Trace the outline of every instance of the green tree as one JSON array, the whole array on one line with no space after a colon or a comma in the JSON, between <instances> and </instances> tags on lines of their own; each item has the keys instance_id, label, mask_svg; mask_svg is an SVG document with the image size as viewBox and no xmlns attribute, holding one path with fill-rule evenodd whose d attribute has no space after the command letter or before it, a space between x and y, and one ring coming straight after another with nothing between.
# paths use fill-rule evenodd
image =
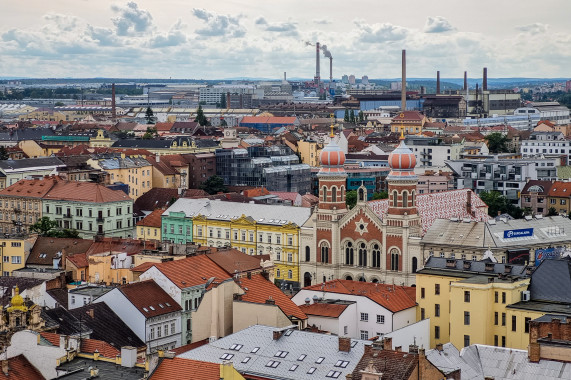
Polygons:
<instances>
[{"instance_id":1,"label":"green tree","mask_svg":"<svg viewBox=\"0 0 571 380\"><path fill-rule=\"evenodd\" d=\"M350 118L349 117L349 113L348 109L345 109L344 117L344 121L347 122L349 122Z\"/></svg>"},{"instance_id":2,"label":"green tree","mask_svg":"<svg viewBox=\"0 0 571 380\"><path fill-rule=\"evenodd\" d=\"M220 108L224 109L227 108L226 94L222 94L221 96L220 103Z\"/></svg>"},{"instance_id":3,"label":"green tree","mask_svg":"<svg viewBox=\"0 0 571 380\"><path fill-rule=\"evenodd\" d=\"M8 160L9 158L9 154L7 150L4 146L1 146L0 149L0 160Z\"/></svg>"},{"instance_id":4,"label":"green tree","mask_svg":"<svg viewBox=\"0 0 571 380\"><path fill-rule=\"evenodd\" d=\"M36 232L41 236L50 236L49 233L54 231L54 230L58 228L58 225L56 221L52 220L48 217L43 216L45 217L40 218L37 222L30 226L30 231L32 232Z\"/></svg>"},{"instance_id":5,"label":"green tree","mask_svg":"<svg viewBox=\"0 0 571 380\"><path fill-rule=\"evenodd\" d=\"M155 120L154 114L151 108L149 107L148 107L145 114L145 117L147 121L147 124L154 124Z\"/></svg>"},{"instance_id":6,"label":"green tree","mask_svg":"<svg viewBox=\"0 0 571 380\"><path fill-rule=\"evenodd\" d=\"M359 122L363 122L365 120L364 118L364 114L362 110L360 110L358 114L358 116Z\"/></svg>"},{"instance_id":7,"label":"green tree","mask_svg":"<svg viewBox=\"0 0 571 380\"><path fill-rule=\"evenodd\" d=\"M64 106L65 104L63 102L59 101L57 102L53 105L57 107L60 106Z\"/></svg>"},{"instance_id":8,"label":"green tree","mask_svg":"<svg viewBox=\"0 0 571 380\"><path fill-rule=\"evenodd\" d=\"M145 133L142 138L145 139L152 139L158 136L157 129L153 127L147 127L147 129Z\"/></svg>"},{"instance_id":9,"label":"green tree","mask_svg":"<svg viewBox=\"0 0 571 380\"><path fill-rule=\"evenodd\" d=\"M386 191L380 191L382 192L377 192L373 193L372 198L373 200L388 199L388 192Z\"/></svg>"},{"instance_id":10,"label":"green tree","mask_svg":"<svg viewBox=\"0 0 571 380\"><path fill-rule=\"evenodd\" d=\"M201 105L200 104L196 112L196 117L194 120L194 121L199 123L200 126L206 126L208 123L208 121L204 114L203 110Z\"/></svg>"},{"instance_id":11,"label":"green tree","mask_svg":"<svg viewBox=\"0 0 571 380\"><path fill-rule=\"evenodd\" d=\"M482 201L488 205L488 214L493 217L497 216L499 213L502 214L506 213L514 218L518 219L523 217L524 211L520 208L512 204L507 197L503 196L500 192L496 191L488 191L490 192L482 191L479 195Z\"/></svg>"},{"instance_id":12,"label":"green tree","mask_svg":"<svg viewBox=\"0 0 571 380\"><path fill-rule=\"evenodd\" d=\"M557 211L554 207L550 207L548 210L547 216L554 216L558 215Z\"/></svg>"},{"instance_id":13,"label":"green tree","mask_svg":"<svg viewBox=\"0 0 571 380\"><path fill-rule=\"evenodd\" d=\"M357 191L355 190L350 190L352 191L347 191L345 195L346 200L346 204L349 210L350 209L351 209L356 205L357 201Z\"/></svg>"},{"instance_id":14,"label":"green tree","mask_svg":"<svg viewBox=\"0 0 571 380\"><path fill-rule=\"evenodd\" d=\"M216 175L212 175L214 176L209 177L203 184L198 187L210 194L216 194L222 192L222 193L227 192L227 189L225 185L224 186L224 181L222 177Z\"/></svg>"},{"instance_id":15,"label":"green tree","mask_svg":"<svg viewBox=\"0 0 571 380\"><path fill-rule=\"evenodd\" d=\"M488 149L493 153L497 153L508 152L506 144L508 140L506 136L499 132L495 132L486 136L485 138L487 141Z\"/></svg>"},{"instance_id":16,"label":"green tree","mask_svg":"<svg viewBox=\"0 0 571 380\"><path fill-rule=\"evenodd\" d=\"M225 119L221 119L220 124L220 126L225 127L228 125Z\"/></svg>"},{"instance_id":17,"label":"green tree","mask_svg":"<svg viewBox=\"0 0 571 380\"><path fill-rule=\"evenodd\" d=\"M351 109L350 112L350 117L349 115L350 121L351 123L355 123L355 115L354 110Z\"/></svg>"}]
</instances>

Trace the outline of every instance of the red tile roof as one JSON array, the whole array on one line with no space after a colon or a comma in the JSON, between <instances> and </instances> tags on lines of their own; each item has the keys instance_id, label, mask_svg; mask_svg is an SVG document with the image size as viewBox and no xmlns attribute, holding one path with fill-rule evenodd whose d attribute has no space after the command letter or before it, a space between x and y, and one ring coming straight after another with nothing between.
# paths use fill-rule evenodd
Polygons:
<instances>
[{"instance_id":1,"label":"red tile roof","mask_svg":"<svg viewBox=\"0 0 571 380\"><path fill-rule=\"evenodd\" d=\"M174 379L183 380L220 380L220 364L193 360L176 357L172 359L167 358L163 359L149 378L151 380L170 380Z\"/></svg>"},{"instance_id":2,"label":"red tile roof","mask_svg":"<svg viewBox=\"0 0 571 380\"><path fill-rule=\"evenodd\" d=\"M9 370L7 375L2 371L0 371L0 379L21 380L42 380L46 378L26 359L24 355L19 355L8 359Z\"/></svg>"},{"instance_id":3,"label":"red tile roof","mask_svg":"<svg viewBox=\"0 0 571 380\"><path fill-rule=\"evenodd\" d=\"M411 121L422 121L425 117L423 114L418 111L406 111L402 112L399 112L396 116L392 118L391 122L394 123L398 123L402 121L406 122L406 121L410 122Z\"/></svg>"},{"instance_id":4,"label":"red tile roof","mask_svg":"<svg viewBox=\"0 0 571 380\"><path fill-rule=\"evenodd\" d=\"M338 318L345 310L348 306L348 304L340 304L318 303L309 304L301 305L298 307L307 315L312 315L326 317Z\"/></svg>"},{"instance_id":5,"label":"red tile roof","mask_svg":"<svg viewBox=\"0 0 571 380\"><path fill-rule=\"evenodd\" d=\"M169 132L172 127L173 127L174 123L162 122L157 122L154 127L156 128L157 132Z\"/></svg>"},{"instance_id":6,"label":"red tile roof","mask_svg":"<svg viewBox=\"0 0 571 380\"><path fill-rule=\"evenodd\" d=\"M60 334L53 333L49 332L42 332L40 333L41 337L42 337L48 341L53 345L59 347L60 343Z\"/></svg>"},{"instance_id":7,"label":"red tile roof","mask_svg":"<svg viewBox=\"0 0 571 380\"><path fill-rule=\"evenodd\" d=\"M309 290L342 294L351 294L366 297L394 313L416 306L415 288L394 285L345 280L334 280L303 288Z\"/></svg>"},{"instance_id":8,"label":"red tile roof","mask_svg":"<svg viewBox=\"0 0 571 380\"><path fill-rule=\"evenodd\" d=\"M85 353L93 353L97 350L100 355L107 358L114 358L118 355L120 355L120 350L116 348L110 344L104 341L92 339L82 339L80 352ZM59 347L61 334L54 333L48 332L40 332L40 335L54 346Z\"/></svg>"},{"instance_id":9,"label":"red tile roof","mask_svg":"<svg viewBox=\"0 0 571 380\"><path fill-rule=\"evenodd\" d=\"M204 284L212 277L220 281L226 280L232 278L229 274L205 255L200 255L178 260L155 264L154 266L168 278L178 287L182 289L203 284Z\"/></svg>"},{"instance_id":10,"label":"red tile roof","mask_svg":"<svg viewBox=\"0 0 571 380\"><path fill-rule=\"evenodd\" d=\"M64 200L86 202L102 203L123 201L130 200L129 196L120 190L112 190L100 184L88 182L68 181L58 181L55 185L44 198L49 199Z\"/></svg>"},{"instance_id":11,"label":"red tile roof","mask_svg":"<svg viewBox=\"0 0 571 380\"><path fill-rule=\"evenodd\" d=\"M171 350L170 351L174 352L176 357L177 356L181 354L192 350L201 346L205 345L209 343L209 339L208 338L206 339L189 344L178 347Z\"/></svg>"},{"instance_id":12,"label":"red tile roof","mask_svg":"<svg viewBox=\"0 0 571 380\"><path fill-rule=\"evenodd\" d=\"M165 209L156 209L151 213L141 220L136 224L137 226L156 227L160 228L161 226L161 216L165 211Z\"/></svg>"},{"instance_id":13,"label":"red tile roof","mask_svg":"<svg viewBox=\"0 0 571 380\"><path fill-rule=\"evenodd\" d=\"M81 254L76 254L69 256L65 258L70 261L76 268L85 268L89 266L89 265L86 253L79 253Z\"/></svg>"},{"instance_id":14,"label":"red tile roof","mask_svg":"<svg viewBox=\"0 0 571 380\"><path fill-rule=\"evenodd\" d=\"M42 237L38 237L34 244L34 245L26 262L28 264L53 266L53 259L58 257L58 253L64 253L67 255L71 255L80 253L84 253L90 248L94 241L91 240L75 238L62 238Z\"/></svg>"},{"instance_id":15,"label":"red tile roof","mask_svg":"<svg viewBox=\"0 0 571 380\"><path fill-rule=\"evenodd\" d=\"M571 182L567 182L555 181L551 186L549 190L548 195L550 197L564 197L566 198L571 196Z\"/></svg>"},{"instance_id":16,"label":"red tile roof","mask_svg":"<svg viewBox=\"0 0 571 380\"><path fill-rule=\"evenodd\" d=\"M21 180L10 186L0 191L0 195L4 196L8 195L9 196L28 197L35 198L43 198L51 189L54 185L55 180L49 179L44 180Z\"/></svg>"},{"instance_id":17,"label":"red tile roof","mask_svg":"<svg viewBox=\"0 0 571 380\"><path fill-rule=\"evenodd\" d=\"M301 319L307 319L307 315L288 297L277 287L260 274L251 275L251 278L244 277L240 279L240 285L245 292L242 296L242 301L251 302L261 304L265 304L270 297L274 300L276 306L288 317L292 316Z\"/></svg>"},{"instance_id":18,"label":"red tile roof","mask_svg":"<svg viewBox=\"0 0 571 380\"><path fill-rule=\"evenodd\" d=\"M119 289L131 303L147 318L174 312L181 310L180 305L175 301L153 280L149 280L123 285Z\"/></svg>"},{"instance_id":19,"label":"red tile roof","mask_svg":"<svg viewBox=\"0 0 571 380\"><path fill-rule=\"evenodd\" d=\"M292 124L296 121L296 117L278 117L256 116L244 116L240 122L240 125L245 124Z\"/></svg>"},{"instance_id":20,"label":"red tile roof","mask_svg":"<svg viewBox=\"0 0 571 380\"><path fill-rule=\"evenodd\" d=\"M156 262L145 262L131 269L131 271L136 272L140 272L140 273L144 272L150 268L151 267L157 264Z\"/></svg>"},{"instance_id":21,"label":"red tile roof","mask_svg":"<svg viewBox=\"0 0 571 380\"><path fill-rule=\"evenodd\" d=\"M140 253L144 249L156 249L156 244L152 242L133 239L113 238L103 238L103 239L94 241L90 248L86 252L88 256L95 254L107 252L124 252L130 255Z\"/></svg>"},{"instance_id":22,"label":"red tile roof","mask_svg":"<svg viewBox=\"0 0 571 380\"><path fill-rule=\"evenodd\" d=\"M260 257L251 256L233 248L229 248L211 253L206 254L207 257L228 273L246 272L256 270L262 270Z\"/></svg>"}]
</instances>

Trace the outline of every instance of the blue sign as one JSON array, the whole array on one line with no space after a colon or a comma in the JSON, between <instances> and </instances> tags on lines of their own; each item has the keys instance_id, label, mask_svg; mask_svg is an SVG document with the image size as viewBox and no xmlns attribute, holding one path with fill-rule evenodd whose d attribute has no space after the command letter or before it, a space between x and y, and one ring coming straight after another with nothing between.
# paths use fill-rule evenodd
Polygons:
<instances>
[{"instance_id":1,"label":"blue sign","mask_svg":"<svg viewBox=\"0 0 571 380\"><path fill-rule=\"evenodd\" d=\"M564 251L565 247L555 247L557 248L536 249L535 254L535 266L539 266L542 261L546 259L555 259L559 258Z\"/></svg>"},{"instance_id":2,"label":"blue sign","mask_svg":"<svg viewBox=\"0 0 571 380\"><path fill-rule=\"evenodd\" d=\"M533 236L533 228L525 228L527 229L508 230L504 231L504 239L516 238L521 237L529 237Z\"/></svg>"}]
</instances>

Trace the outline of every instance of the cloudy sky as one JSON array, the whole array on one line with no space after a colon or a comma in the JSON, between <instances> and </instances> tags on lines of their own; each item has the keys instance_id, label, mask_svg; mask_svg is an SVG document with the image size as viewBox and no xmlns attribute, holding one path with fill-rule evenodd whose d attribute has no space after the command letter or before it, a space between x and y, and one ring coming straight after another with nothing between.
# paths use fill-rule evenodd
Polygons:
<instances>
[{"instance_id":1,"label":"cloudy sky","mask_svg":"<svg viewBox=\"0 0 571 380\"><path fill-rule=\"evenodd\" d=\"M400 77L400 53L403 48L407 50L409 77L433 77L438 69L443 77L461 77L466 69L471 77L481 76L482 67L487 66L491 77L571 77L571 0L478 0L474 1L456 0L342 0L143 0L121 1L95 0L35 0L17 1L3 0L0 15L0 76L49 77L79 77L180 78L209 79L239 77L281 78L285 70L289 77L312 78L315 70L315 51L306 41L325 43L333 57L334 77L339 79L342 74L368 75L370 79ZM322 60L322 77L329 77L328 65Z\"/></svg>"}]
</instances>

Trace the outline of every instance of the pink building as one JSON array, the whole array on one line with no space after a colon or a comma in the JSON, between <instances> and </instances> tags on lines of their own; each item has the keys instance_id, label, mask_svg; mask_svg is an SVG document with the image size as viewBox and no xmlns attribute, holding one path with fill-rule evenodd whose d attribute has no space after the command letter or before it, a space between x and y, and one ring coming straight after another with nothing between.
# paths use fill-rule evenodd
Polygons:
<instances>
[{"instance_id":1,"label":"pink building","mask_svg":"<svg viewBox=\"0 0 571 380\"><path fill-rule=\"evenodd\" d=\"M418 194L424 194L441 192L445 191L454 190L454 182L453 178L452 173L432 173L428 171L423 175L418 175L418 181L417 188Z\"/></svg>"}]
</instances>

